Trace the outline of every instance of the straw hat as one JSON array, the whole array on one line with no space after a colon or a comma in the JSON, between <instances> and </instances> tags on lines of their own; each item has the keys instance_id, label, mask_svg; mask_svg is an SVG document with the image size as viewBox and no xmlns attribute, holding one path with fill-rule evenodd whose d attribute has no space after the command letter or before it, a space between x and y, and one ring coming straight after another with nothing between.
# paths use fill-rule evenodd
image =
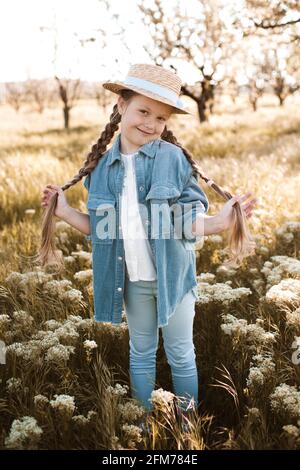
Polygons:
<instances>
[{"instance_id":1,"label":"straw hat","mask_svg":"<svg viewBox=\"0 0 300 470\"><path fill-rule=\"evenodd\" d=\"M184 108L183 103L179 98L181 87L181 79L172 71L158 65L144 64L135 64L130 66L129 70L126 77L123 81L109 81L102 84L104 88L113 92L119 94L122 89L129 89L153 99L169 105L173 108L173 113L184 114L192 114Z\"/></svg>"}]
</instances>

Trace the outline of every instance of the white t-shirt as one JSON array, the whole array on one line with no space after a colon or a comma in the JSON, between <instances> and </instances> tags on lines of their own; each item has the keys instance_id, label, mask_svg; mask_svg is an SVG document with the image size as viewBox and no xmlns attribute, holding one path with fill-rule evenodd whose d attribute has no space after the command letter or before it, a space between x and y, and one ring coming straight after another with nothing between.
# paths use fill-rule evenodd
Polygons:
<instances>
[{"instance_id":1,"label":"white t-shirt","mask_svg":"<svg viewBox=\"0 0 300 470\"><path fill-rule=\"evenodd\" d=\"M134 157L138 152L130 154L121 154L121 158L125 168L124 181L121 198L121 224L125 254L125 261L130 281L149 280L157 280L156 270L150 245L142 223L139 211L137 194L136 181L134 162Z\"/></svg>"}]
</instances>

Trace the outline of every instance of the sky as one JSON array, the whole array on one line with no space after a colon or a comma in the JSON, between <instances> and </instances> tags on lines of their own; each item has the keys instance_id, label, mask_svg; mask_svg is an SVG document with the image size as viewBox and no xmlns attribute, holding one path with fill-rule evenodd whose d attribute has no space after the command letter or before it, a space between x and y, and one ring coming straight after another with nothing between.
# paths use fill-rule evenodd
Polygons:
<instances>
[{"instance_id":1,"label":"sky","mask_svg":"<svg viewBox=\"0 0 300 470\"><path fill-rule=\"evenodd\" d=\"M0 0L0 82L34 79L53 78L55 73L61 78L69 77L93 81L115 80L125 77L131 63L153 63L141 45L149 33L140 18L141 13L137 6L137 0L109 0L112 10L121 14L122 25L125 29L129 51L120 41L117 34L118 27L100 0ZM199 79L199 72L189 63L172 59L172 63L178 68L178 73L184 83L192 85ZM199 0L188 0L180 2L181 12L195 16L199 15ZM223 0L228 7L241 7L245 0ZM165 0L164 8L172 13L177 0ZM101 38L100 28L105 28L109 47L104 47ZM86 43L84 47L80 46L80 40L89 38L95 36L98 41ZM230 10L227 14L227 21L231 20ZM143 0L144 6L151 0ZM251 49L255 49L255 43Z\"/></svg>"},{"instance_id":2,"label":"sky","mask_svg":"<svg viewBox=\"0 0 300 470\"><path fill-rule=\"evenodd\" d=\"M122 24L125 29L130 52L121 44L116 34L116 25L110 19L99 0L6 0L1 0L0 8L0 82L11 81L20 81L32 78L39 79L53 77L54 73L69 77L95 81L120 78L120 73L123 75L131 63L143 62L148 63L152 62L148 55L144 50L139 39L145 35L145 27L139 19L139 11L134 0L109 0L110 5L117 11L122 14ZM191 84L198 78L194 70L185 65L181 70L182 79ZM101 33L95 31L107 25L109 48L104 48L101 39ZM78 39L87 39L94 34L99 39L95 42L89 42L82 48ZM57 51L55 54L55 44L57 44ZM188 0L191 5L194 0ZM169 0L165 3L171 5Z\"/></svg>"}]
</instances>

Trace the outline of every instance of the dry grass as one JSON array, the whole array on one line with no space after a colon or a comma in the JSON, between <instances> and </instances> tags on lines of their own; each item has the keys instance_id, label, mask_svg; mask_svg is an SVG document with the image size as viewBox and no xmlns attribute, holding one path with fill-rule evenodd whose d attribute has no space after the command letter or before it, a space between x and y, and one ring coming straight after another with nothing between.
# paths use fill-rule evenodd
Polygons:
<instances>
[{"instance_id":1,"label":"dry grass","mask_svg":"<svg viewBox=\"0 0 300 470\"><path fill-rule=\"evenodd\" d=\"M205 173L233 193L251 190L260 201L250 223L257 240L256 254L246 260L238 270L223 269L225 240L220 236L207 237L203 247L196 252L201 300L196 306L194 336L199 372L199 409L188 416L189 430L185 432L175 396L167 403L158 389L154 413L146 416L143 408L130 397L128 366L128 332L125 314L121 326L93 322L90 250L89 244L81 234L65 224L57 224L57 244L65 256L66 268L59 275L49 269L41 273L31 260L39 245L41 217L40 193L46 183L63 184L76 173L107 120L91 102L82 103L73 111L70 131L62 130L61 109L49 109L41 116L25 109L19 114L4 106L0 107L0 173L2 182L0 188L0 338L7 346L6 363L0 366L0 448L85 449L300 449L300 368L293 355L300 340L299 248L300 234L299 211L300 124L299 97L289 101L280 109L273 97L265 97L256 113L252 113L243 98L233 105L228 99L218 104L210 122L200 126L194 116L174 116L169 126L199 161ZM157 388L172 390L171 376L160 337L157 366ZM80 184L67 191L69 204L85 212L85 188ZM215 213L223 202L203 183L210 202L210 214ZM147 421L150 432L142 434L139 424Z\"/></svg>"}]
</instances>

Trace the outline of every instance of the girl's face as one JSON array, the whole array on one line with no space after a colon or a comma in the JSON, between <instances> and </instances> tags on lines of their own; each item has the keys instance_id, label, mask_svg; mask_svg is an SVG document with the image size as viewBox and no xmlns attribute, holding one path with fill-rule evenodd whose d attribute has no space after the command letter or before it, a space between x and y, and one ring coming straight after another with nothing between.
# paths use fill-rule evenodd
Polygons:
<instances>
[{"instance_id":1,"label":"girl's face","mask_svg":"<svg viewBox=\"0 0 300 470\"><path fill-rule=\"evenodd\" d=\"M121 121L121 133L128 151L133 148L143 145L148 142L156 139L160 137L163 131L167 121L172 113L172 107L168 105L142 95L135 95L127 102L120 96L118 100L118 108L119 112L122 116Z\"/></svg>"}]
</instances>

